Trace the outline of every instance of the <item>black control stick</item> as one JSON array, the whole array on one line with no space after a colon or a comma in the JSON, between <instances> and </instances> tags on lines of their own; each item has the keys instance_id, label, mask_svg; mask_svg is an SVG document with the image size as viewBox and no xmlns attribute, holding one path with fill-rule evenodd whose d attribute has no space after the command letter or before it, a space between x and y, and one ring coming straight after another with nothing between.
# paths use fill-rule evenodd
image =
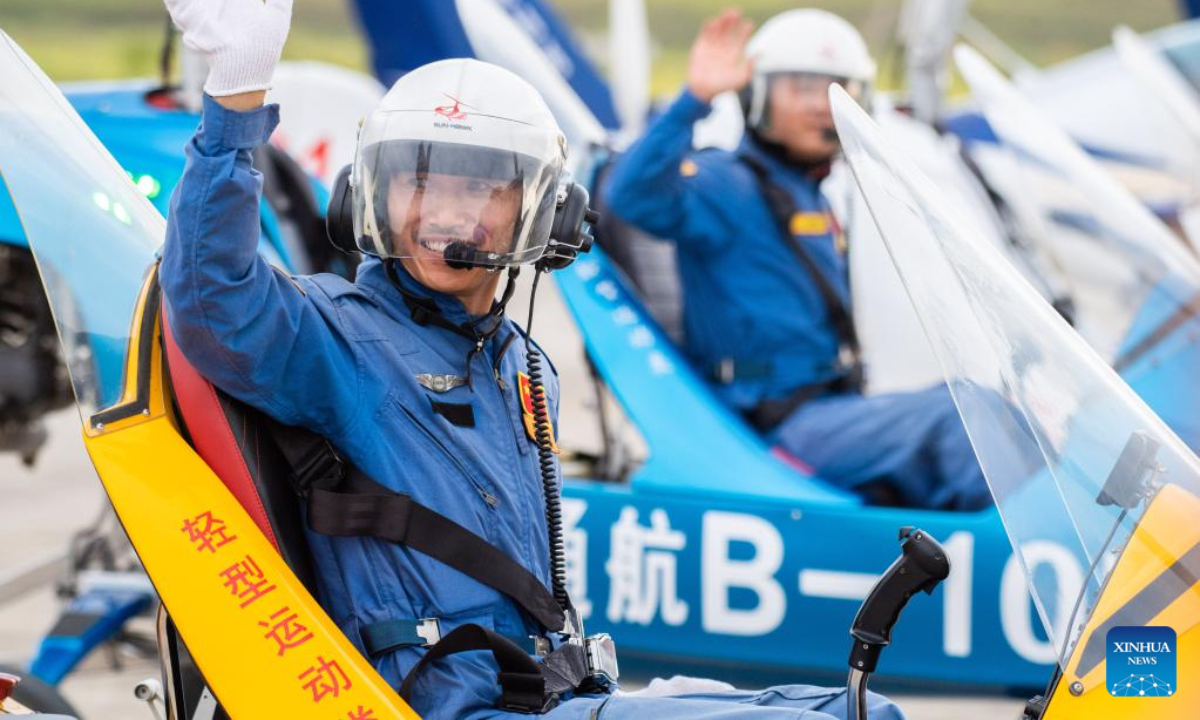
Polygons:
<instances>
[{"instance_id":1,"label":"black control stick","mask_svg":"<svg viewBox=\"0 0 1200 720\"><path fill-rule=\"evenodd\" d=\"M850 631L854 639L849 658L850 672L848 683L848 720L867 720L866 707L867 680L870 673L875 671L881 651L890 643L890 634L908 600L916 593L922 590L929 594L949 575L950 565L947 555L938 541L920 529L905 527L899 531L902 554L877 581L860 607Z\"/></svg>"}]
</instances>

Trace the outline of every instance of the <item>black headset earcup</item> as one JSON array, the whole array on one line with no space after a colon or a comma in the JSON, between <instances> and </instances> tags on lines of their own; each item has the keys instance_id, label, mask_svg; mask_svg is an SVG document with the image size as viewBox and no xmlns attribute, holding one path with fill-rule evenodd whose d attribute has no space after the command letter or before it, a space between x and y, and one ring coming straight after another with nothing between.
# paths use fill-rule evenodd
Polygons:
<instances>
[{"instance_id":1,"label":"black headset earcup","mask_svg":"<svg viewBox=\"0 0 1200 720\"><path fill-rule=\"evenodd\" d=\"M338 250L349 254L358 253L358 248L355 241L353 219L353 192L350 184L351 166L347 165L338 174L335 179L326 214L326 229L329 240Z\"/></svg>"},{"instance_id":2,"label":"black headset earcup","mask_svg":"<svg viewBox=\"0 0 1200 720\"><path fill-rule=\"evenodd\" d=\"M589 225L594 225L599 219L599 215L589 207L590 196L586 188L574 183L568 183L564 200L557 206L550 234L551 246L540 262L543 267L550 270L562 269L570 265L580 253L585 253L590 251L594 241L589 229L584 227L585 222Z\"/></svg>"}]
</instances>

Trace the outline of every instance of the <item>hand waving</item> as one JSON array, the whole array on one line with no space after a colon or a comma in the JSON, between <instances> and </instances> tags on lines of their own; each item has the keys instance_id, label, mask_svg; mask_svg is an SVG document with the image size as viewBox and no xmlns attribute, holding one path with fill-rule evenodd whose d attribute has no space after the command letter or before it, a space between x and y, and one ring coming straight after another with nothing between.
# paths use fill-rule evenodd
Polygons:
<instances>
[{"instance_id":1,"label":"hand waving","mask_svg":"<svg viewBox=\"0 0 1200 720\"><path fill-rule=\"evenodd\" d=\"M268 90L290 28L292 0L164 0L173 20L182 33L185 45L203 54L209 66L209 74L204 90L212 97L221 97Z\"/></svg>"},{"instance_id":2,"label":"hand waving","mask_svg":"<svg viewBox=\"0 0 1200 720\"><path fill-rule=\"evenodd\" d=\"M730 8L723 11L716 17L707 21L702 27L692 47L689 60L687 87L699 99L708 102L723 91L740 89L749 82L753 71L752 63L745 55L745 46L753 30L753 23L741 16L738 10Z\"/></svg>"}]
</instances>

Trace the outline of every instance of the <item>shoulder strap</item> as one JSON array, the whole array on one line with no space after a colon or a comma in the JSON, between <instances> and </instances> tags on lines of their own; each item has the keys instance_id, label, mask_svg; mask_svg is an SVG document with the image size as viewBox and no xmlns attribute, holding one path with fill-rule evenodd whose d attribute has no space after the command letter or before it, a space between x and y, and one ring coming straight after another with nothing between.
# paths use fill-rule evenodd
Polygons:
<instances>
[{"instance_id":1,"label":"shoulder strap","mask_svg":"<svg viewBox=\"0 0 1200 720\"><path fill-rule=\"evenodd\" d=\"M797 240L791 230L791 219L796 211L795 204L790 194L782 187L771 180L767 169L758 159L739 153L738 158L751 170L775 220L780 233L799 263L808 273L824 302L829 320L833 325L842 348L850 354L850 374L860 373L861 353L859 342L851 313L838 296L830 281L820 270L801 241Z\"/></svg>"},{"instance_id":2,"label":"shoulder strap","mask_svg":"<svg viewBox=\"0 0 1200 720\"><path fill-rule=\"evenodd\" d=\"M410 497L386 488L356 468L343 463L325 438L304 429L284 425L268 419L267 428L291 468L294 489L307 503L307 521L311 530L325 535L371 537L403 545L433 558L510 598L548 630L558 632L566 626L566 615L553 595L537 577L515 560L473 532Z\"/></svg>"}]
</instances>

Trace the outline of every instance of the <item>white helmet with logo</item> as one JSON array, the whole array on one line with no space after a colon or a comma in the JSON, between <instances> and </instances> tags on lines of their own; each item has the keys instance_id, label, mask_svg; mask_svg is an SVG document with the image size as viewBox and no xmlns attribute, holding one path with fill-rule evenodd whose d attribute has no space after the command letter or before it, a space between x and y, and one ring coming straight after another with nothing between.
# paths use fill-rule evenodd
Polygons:
<instances>
[{"instance_id":1,"label":"white helmet with logo","mask_svg":"<svg viewBox=\"0 0 1200 720\"><path fill-rule=\"evenodd\" d=\"M796 9L771 17L754 35L747 45L747 56L754 62L754 76L742 95L748 125L760 129L769 115L767 111L769 83L772 76L783 74L807 74L825 76L838 80L861 103L865 103L876 74L876 66L862 37L854 27L841 17L821 9Z\"/></svg>"},{"instance_id":2,"label":"white helmet with logo","mask_svg":"<svg viewBox=\"0 0 1200 720\"><path fill-rule=\"evenodd\" d=\"M350 182L353 188L353 232L359 251L384 258L467 257L491 268L536 262L545 252L555 216L556 201L566 155L566 140L541 95L526 81L501 67L469 59L439 61L417 69L400 78L362 125Z\"/></svg>"}]
</instances>

